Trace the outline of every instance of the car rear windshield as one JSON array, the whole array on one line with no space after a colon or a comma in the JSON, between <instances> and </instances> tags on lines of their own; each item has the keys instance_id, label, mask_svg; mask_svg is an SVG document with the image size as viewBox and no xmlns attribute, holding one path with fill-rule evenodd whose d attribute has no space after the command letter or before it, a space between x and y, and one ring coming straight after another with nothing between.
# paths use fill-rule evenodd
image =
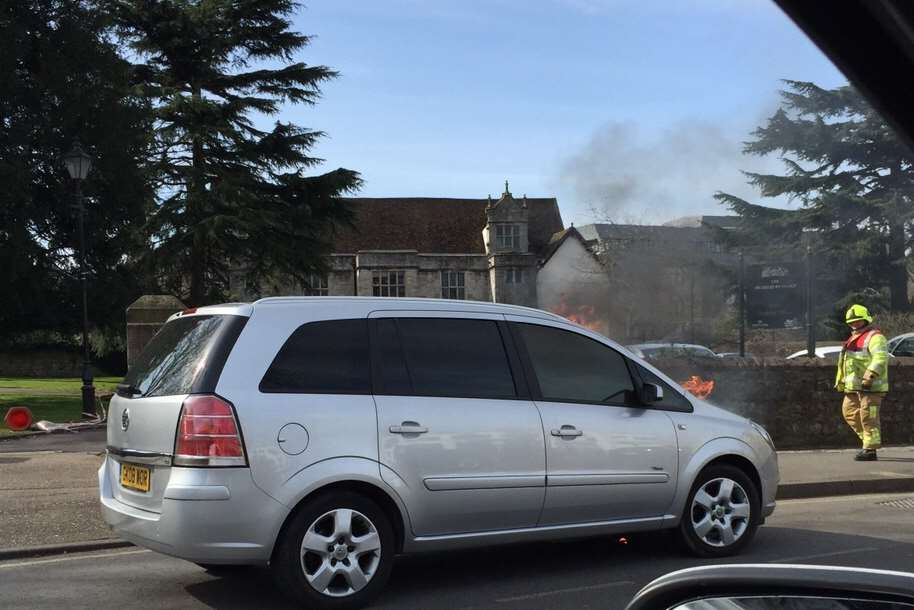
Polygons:
<instances>
[{"instance_id":1,"label":"car rear windshield","mask_svg":"<svg viewBox=\"0 0 914 610\"><path fill-rule=\"evenodd\" d=\"M146 346L128 371L124 384L133 388L131 393L137 396L161 396L213 392L226 359L247 319L243 316L223 315L200 315L179 318L164 325Z\"/></svg>"}]
</instances>

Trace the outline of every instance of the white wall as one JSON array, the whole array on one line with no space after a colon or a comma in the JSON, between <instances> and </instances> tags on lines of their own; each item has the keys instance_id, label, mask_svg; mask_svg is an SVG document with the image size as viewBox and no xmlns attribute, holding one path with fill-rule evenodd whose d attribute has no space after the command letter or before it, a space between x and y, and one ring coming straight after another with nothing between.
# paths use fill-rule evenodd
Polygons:
<instances>
[{"instance_id":1,"label":"white wall","mask_svg":"<svg viewBox=\"0 0 914 610\"><path fill-rule=\"evenodd\" d=\"M537 299L539 308L565 315L571 314L592 322L595 329L605 333L610 331L607 313L609 287L609 278L600 264L578 239L570 238L565 240L559 248L541 269L537 275Z\"/></svg>"}]
</instances>

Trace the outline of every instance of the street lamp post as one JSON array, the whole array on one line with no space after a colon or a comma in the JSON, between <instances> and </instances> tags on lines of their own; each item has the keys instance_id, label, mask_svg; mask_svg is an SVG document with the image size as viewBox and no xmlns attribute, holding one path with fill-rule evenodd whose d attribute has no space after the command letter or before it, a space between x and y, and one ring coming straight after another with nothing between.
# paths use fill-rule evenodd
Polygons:
<instances>
[{"instance_id":1,"label":"street lamp post","mask_svg":"<svg viewBox=\"0 0 914 610\"><path fill-rule=\"evenodd\" d=\"M78 141L74 141L72 148L63 158L68 172L75 185L75 207L78 217L80 256L79 274L81 280L83 325L82 334L83 359L82 374L82 411L85 416L91 417L96 415L95 401L95 392L90 366L90 358L88 342L88 313L87 290L86 254L85 235L85 208L82 196L81 185L90 170L92 162L91 158L83 149Z\"/></svg>"}]
</instances>

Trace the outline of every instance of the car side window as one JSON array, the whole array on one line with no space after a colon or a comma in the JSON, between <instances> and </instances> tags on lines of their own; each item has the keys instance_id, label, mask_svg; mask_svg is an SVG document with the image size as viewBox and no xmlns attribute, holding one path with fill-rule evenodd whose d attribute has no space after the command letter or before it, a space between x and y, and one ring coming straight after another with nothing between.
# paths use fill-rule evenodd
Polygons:
<instances>
[{"instance_id":1,"label":"car side window","mask_svg":"<svg viewBox=\"0 0 914 610\"><path fill-rule=\"evenodd\" d=\"M401 318L396 321L414 394L429 396L487 398L514 398L517 394L506 351L497 323L491 320L438 318Z\"/></svg>"},{"instance_id":2,"label":"car side window","mask_svg":"<svg viewBox=\"0 0 914 610\"><path fill-rule=\"evenodd\" d=\"M541 325L519 323L514 325L519 331L537 379L543 399L548 400L616 404L621 405L626 404L635 389L624 357L618 352L599 342L574 332Z\"/></svg>"},{"instance_id":3,"label":"car side window","mask_svg":"<svg viewBox=\"0 0 914 610\"><path fill-rule=\"evenodd\" d=\"M265 393L365 394L370 393L370 366L367 319L350 319L312 322L303 325L294 331L279 351L260 383L259 390Z\"/></svg>"},{"instance_id":4,"label":"car side window","mask_svg":"<svg viewBox=\"0 0 914 610\"><path fill-rule=\"evenodd\" d=\"M914 356L914 338L907 338L902 340L895 350L892 352L894 356L899 357L907 357Z\"/></svg>"},{"instance_id":5,"label":"car side window","mask_svg":"<svg viewBox=\"0 0 914 610\"><path fill-rule=\"evenodd\" d=\"M657 385L663 390L663 398L659 401L652 403L650 407L665 408L686 411L691 411L692 407L691 403L679 392L658 376L640 364L634 363L643 382Z\"/></svg>"}]
</instances>

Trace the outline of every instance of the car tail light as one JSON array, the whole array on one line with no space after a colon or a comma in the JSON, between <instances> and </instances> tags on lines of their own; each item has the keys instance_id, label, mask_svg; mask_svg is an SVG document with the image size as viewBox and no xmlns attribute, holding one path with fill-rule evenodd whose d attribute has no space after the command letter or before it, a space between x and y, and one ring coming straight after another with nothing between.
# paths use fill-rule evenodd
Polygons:
<instances>
[{"instance_id":1,"label":"car tail light","mask_svg":"<svg viewBox=\"0 0 914 610\"><path fill-rule=\"evenodd\" d=\"M241 435L232 405L219 397L211 395L191 395L184 401L179 419L173 463L177 466L247 466Z\"/></svg>"}]
</instances>

